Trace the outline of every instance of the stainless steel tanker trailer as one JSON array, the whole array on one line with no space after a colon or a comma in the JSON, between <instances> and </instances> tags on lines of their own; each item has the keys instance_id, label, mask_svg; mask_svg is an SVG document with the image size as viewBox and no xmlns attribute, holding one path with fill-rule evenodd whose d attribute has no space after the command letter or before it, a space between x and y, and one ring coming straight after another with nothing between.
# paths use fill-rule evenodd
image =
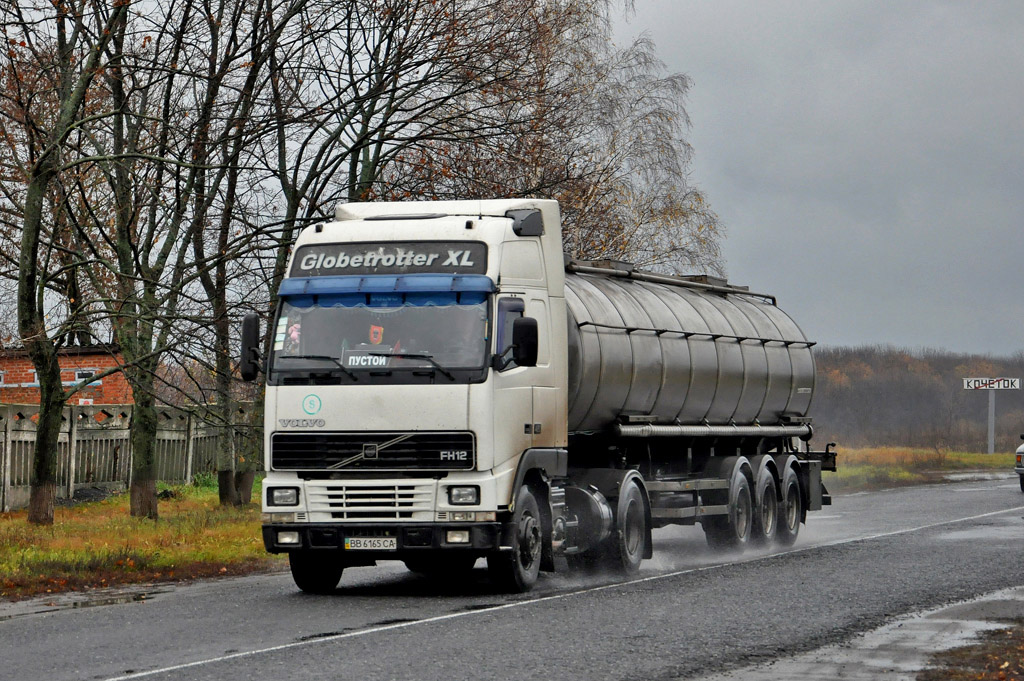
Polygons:
<instances>
[{"instance_id":1,"label":"stainless steel tanker trailer","mask_svg":"<svg viewBox=\"0 0 1024 681\"><path fill-rule=\"evenodd\" d=\"M563 258L558 206L550 200L341 204L333 221L305 229L297 240L269 335L268 352L261 353L259 321L252 315L243 322L242 373L249 381L266 372L265 461L263 539L268 552L287 552L295 584L309 593L334 590L345 568L401 559L413 571L449 577L470 570L481 557L501 587L522 592L557 566L634 573L653 552L652 529L672 524L701 524L711 548L732 550L793 544L808 513L830 503L820 473L836 469L832 446L813 451L810 411L815 381L812 344L772 297L709 278L648 274L623 263L570 261Z\"/></svg>"}]
</instances>

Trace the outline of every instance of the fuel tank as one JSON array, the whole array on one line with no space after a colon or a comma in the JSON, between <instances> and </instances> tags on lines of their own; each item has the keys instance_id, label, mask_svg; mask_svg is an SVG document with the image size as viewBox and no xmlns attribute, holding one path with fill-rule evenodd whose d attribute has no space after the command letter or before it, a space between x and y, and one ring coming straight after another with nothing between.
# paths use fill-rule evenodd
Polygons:
<instances>
[{"instance_id":1,"label":"fuel tank","mask_svg":"<svg viewBox=\"0 0 1024 681\"><path fill-rule=\"evenodd\" d=\"M568 319L569 432L601 431L625 415L652 417L657 424L778 425L785 416L805 417L810 406L815 384L815 368L810 343L796 323L775 304L774 297L746 292L734 287L693 284L674 277L615 272L600 274L597 268L567 268L565 284Z\"/></svg>"}]
</instances>

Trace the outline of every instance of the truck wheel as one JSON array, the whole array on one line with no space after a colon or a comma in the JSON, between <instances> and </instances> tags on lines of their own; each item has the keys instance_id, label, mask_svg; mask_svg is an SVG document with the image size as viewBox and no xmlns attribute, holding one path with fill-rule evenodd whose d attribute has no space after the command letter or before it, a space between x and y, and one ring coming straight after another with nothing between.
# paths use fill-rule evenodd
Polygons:
<instances>
[{"instance_id":1,"label":"truck wheel","mask_svg":"<svg viewBox=\"0 0 1024 681\"><path fill-rule=\"evenodd\" d=\"M1021 475L1020 478L1020 483L1021 491L1024 492L1024 475Z\"/></svg>"},{"instance_id":2,"label":"truck wheel","mask_svg":"<svg viewBox=\"0 0 1024 681\"><path fill-rule=\"evenodd\" d=\"M333 593L339 582L345 566L334 553L330 552L293 551L288 554L290 567L294 582L298 588L304 592L312 594L328 594Z\"/></svg>"},{"instance_id":3,"label":"truck wheel","mask_svg":"<svg viewBox=\"0 0 1024 681\"><path fill-rule=\"evenodd\" d=\"M642 491L635 481L629 481L621 492L617 505L616 518L616 529L607 541L605 563L612 570L626 574L632 574L638 571L647 547L647 515Z\"/></svg>"},{"instance_id":4,"label":"truck wheel","mask_svg":"<svg viewBox=\"0 0 1024 681\"><path fill-rule=\"evenodd\" d=\"M779 519L776 540L780 546L792 546L799 535L802 513L802 495L798 477L795 471L788 466L782 475L781 496L782 500L779 509Z\"/></svg>"},{"instance_id":5,"label":"truck wheel","mask_svg":"<svg viewBox=\"0 0 1024 681\"><path fill-rule=\"evenodd\" d=\"M753 504L750 483L742 469L737 467L733 473L728 496L729 514L708 518L704 524L706 540L710 547L717 550L743 550L749 542L753 523Z\"/></svg>"},{"instance_id":6,"label":"truck wheel","mask_svg":"<svg viewBox=\"0 0 1024 681\"><path fill-rule=\"evenodd\" d=\"M756 485L754 499L755 503L751 543L760 546L769 546L774 540L778 529L779 515L779 506L775 478L766 467Z\"/></svg>"},{"instance_id":7,"label":"truck wheel","mask_svg":"<svg viewBox=\"0 0 1024 681\"><path fill-rule=\"evenodd\" d=\"M542 534L542 519L536 499L528 486L524 485L519 490L516 497L513 519L515 533L512 552L490 554L487 559L489 572L494 583L504 590L516 593L528 592L537 581L539 574L543 541Z\"/></svg>"}]
</instances>

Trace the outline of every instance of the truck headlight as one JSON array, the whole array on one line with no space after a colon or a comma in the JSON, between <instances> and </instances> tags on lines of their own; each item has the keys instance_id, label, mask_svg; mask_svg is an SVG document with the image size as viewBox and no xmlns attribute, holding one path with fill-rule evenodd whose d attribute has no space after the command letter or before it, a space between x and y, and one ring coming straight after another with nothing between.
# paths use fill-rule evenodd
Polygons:
<instances>
[{"instance_id":1,"label":"truck headlight","mask_svg":"<svg viewBox=\"0 0 1024 681\"><path fill-rule=\"evenodd\" d=\"M450 486L448 489L448 500L451 505L479 505L480 491L478 486Z\"/></svg>"},{"instance_id":2,"label":"truck headlight","mask_svg":"<svg viewBox=\"0 0 1024 681\"><path fill-rule=\"evenodd\" d=\"M267 502L268 506L294 506L298 504L299 498L299 489L295 487L276 487L268 489L267 498Z\"/></svg>"},{"instance_id":3,"label":"truck headlight","mask_svg":"<svg viewBox=\"0 0 1024 681\"><path fill-rule=\"evenodd\" d=\"M451 530L446 532L446 543L453 544L470 544L470 532L467 530Z\"/></svg>"},{"instance_id":4,"label":"truck headlight","mask_svg":"<svg viewBox=\"0 0 1024 681\"><path fill-rule=\"evenodd\" d=\"M279 531L277 534L277 543L280 545L297 545L301 544L301 539L299 533L295 531Z\"/></svg>"}]
</instances>

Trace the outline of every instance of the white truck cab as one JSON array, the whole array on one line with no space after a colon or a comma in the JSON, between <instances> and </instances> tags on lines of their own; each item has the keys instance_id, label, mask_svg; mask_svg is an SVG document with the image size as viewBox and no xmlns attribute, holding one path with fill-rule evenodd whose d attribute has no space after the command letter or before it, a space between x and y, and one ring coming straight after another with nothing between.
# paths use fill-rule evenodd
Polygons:
<instances>
[{"instance_id":1,"label":"white truck cab","mask_svg":"<svg viewBox=\"0 0 1024 681\"><path fill-rule=\"evenodd\" d=\"M316 581L320 568L300 564L317 549L341 549L349 566L383 556L404 560L413 568L457 569L490 552L513 550L501 531L513 503L518 465L526 450L564 462L565 424L566 356L550 348L565 346L564 268L557 202L537 200L432 202L426 214L422 203L341 204L334 221L305 229L295 244L272 329L272 350L266 359L264 538L268 551L289 551L297 581Z\"/></svg>"}]
</instances>

